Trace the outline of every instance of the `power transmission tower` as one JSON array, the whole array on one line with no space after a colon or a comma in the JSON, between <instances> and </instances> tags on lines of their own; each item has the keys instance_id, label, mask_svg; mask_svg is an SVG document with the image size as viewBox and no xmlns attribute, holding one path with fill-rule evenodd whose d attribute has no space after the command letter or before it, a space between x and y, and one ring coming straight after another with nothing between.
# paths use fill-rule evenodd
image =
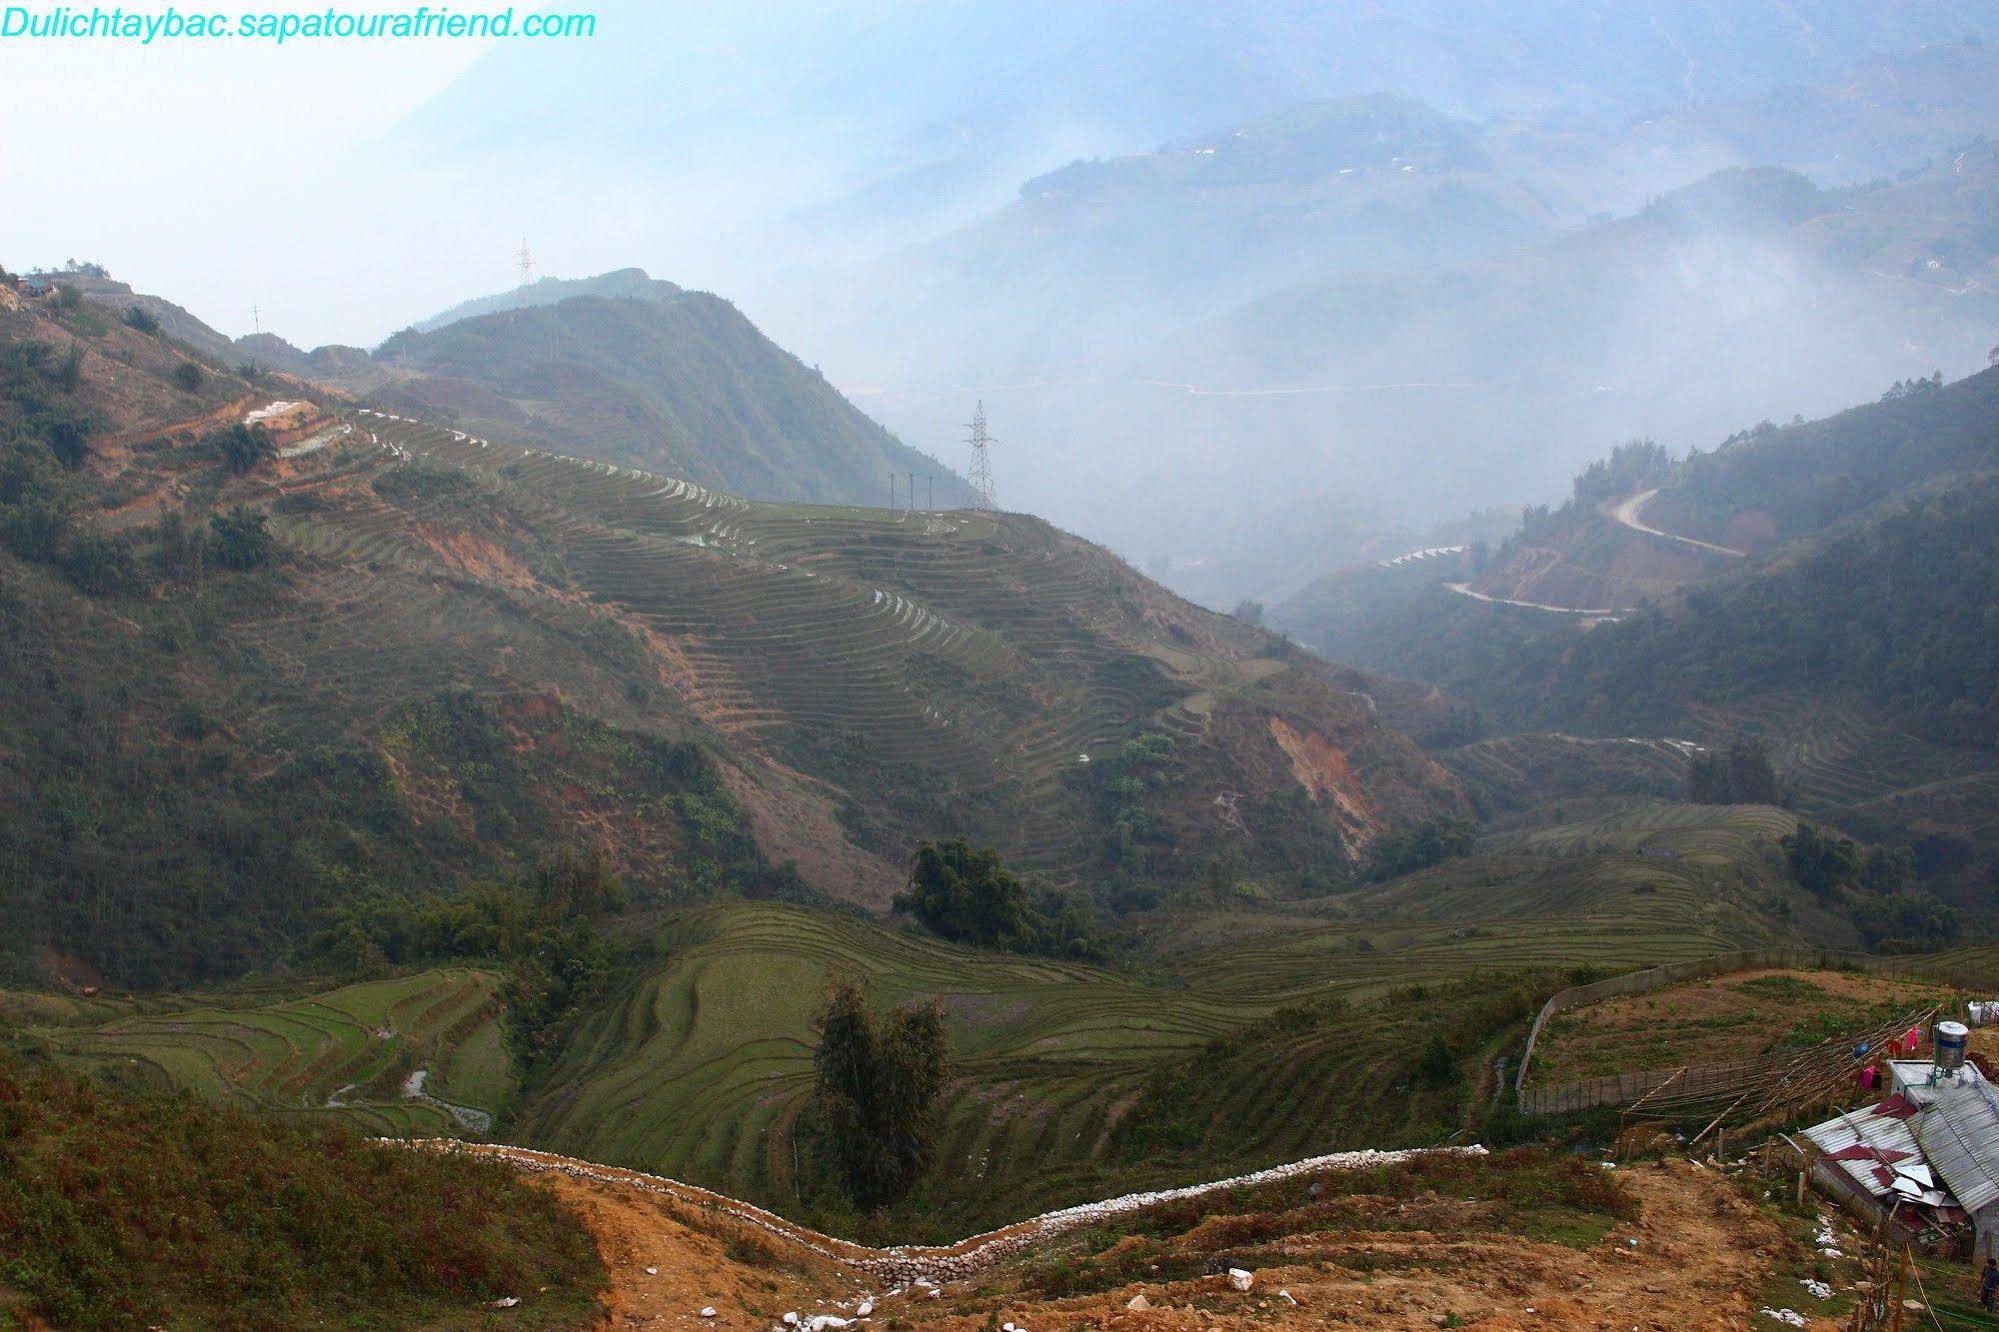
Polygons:
<instances>
[{"instance_id":1,"label":"power transmission tower","mask_svg":"<svg viewBox=\"0 0 1999 1332\"><path fill-rule=\"evenodd\" d=\"M519 285L517 298L520 306L524 307L527 302L527 290L533 280L533 262L528 243L524 237L516 258L517 268L519 276Z\"/></svg>"},{"instance_id":2,"label":"power transmission tower","mask_svg":"<svg viewBox=\"0 0 1999 1332\"><path fill-rule=\"evenodd\" d=\"M976 406L974 417L969 427L972 455L969 478L973 494L973 508L986 510L994 509L996 502L996 493L991 466L989 447L994 441L988 433L982 399Z\"/></svg>"},{"instance_id":3,"label":"power transmission tower","mask_svg":"<svg viewBox=\"0 0 1999 1332\"><path fill-rule=\"evenodd\" d=\"M254 304L252 308L253 318L253 332L261 334L260 308Z\"/></svg>"}]
</instances>

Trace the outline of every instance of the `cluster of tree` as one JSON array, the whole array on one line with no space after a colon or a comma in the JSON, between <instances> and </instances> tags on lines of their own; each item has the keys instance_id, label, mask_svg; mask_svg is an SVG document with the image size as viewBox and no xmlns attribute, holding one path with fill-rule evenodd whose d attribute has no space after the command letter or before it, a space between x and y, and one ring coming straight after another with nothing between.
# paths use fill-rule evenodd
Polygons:
<instances>
[{"instance_id":1,"label":"cluster of tree","mask_svg":"<svg viewBox=\"0 0 1999 1332\"><path fill-rule=\"evenodd\" d=\"M1999 413L1999 377L1987 372L1943 386L1935 377L1902 383L1883 395L1883 402L1817 421L1778 428L1767 423L1733 440L1734 446L1692 456L1681 467L1672 492L1683 516L1675 529L1725 542L1727 525L1736 514L1753 510L1775 521L1780 539L1818 531L1933 475L1989 466L1992 422Z\"/></svg>"},{"instance_id":2,"label":"cluster of tree","mask_svg":"<svg viewBox=\"0 0 1999 1332\"><path fill-rule=\"evenodd\" d=\"M1556 509L1544 504L1524 508L1517 532L1502 544L1499 553L1502 558L1523 544L1531 544L1544 540L1566 526L1576 513L1662 483L1672 474L1675 464L1670 451L1653 440L1638 438L1615 447L1608 457L1592 461L1573 480L1571 497ZM1489 552L1480 549L1475 558L1479 569L1491 558Z\"/></svg>"},{"instance_id":3,"label":"cluster of tree","mask_svg":"<svg viewBox=\"0 0 1999 1332\"><path fill-rule=\"evenodd\" d=\"M1087 773L1078 778L1092 788L1100 813L1107 827L1106 859L1110 868L1126 880L1146 877L1161 853L1169 848L1172 838L1158 807L1157 793L1167 784L1178 750L1173 738L1160 732L1148 732L1130 739L1115 754L1094 756Z\"/></svg>"},{"instance_id":4,"label":"cluster of tree","mask_svg":"<svg viewBox=\"0 0 1999 1332\"><path fill-rule=\"evenodd\" d=\"M1801 822L1795 831L1780 840L1792 876L1801 886L1819 896L1830 896L1848 888L1859 888L1877 894L1892 894L1901 888L1913 874L1913 854L1905 848L1860 848L1854 841L1823 830L1808 822Z\"/></svg>"},{"instance_id":5,"label":"cluster of tree","mask_svg":"<svg viewBox=\"0 0 1999 1332\"><path fill-rule=\"evenodd\" d=\"M364 973L389 967L458 959L473 959L507 964L510 974L506 994L509 1032L521 1056L532 1063L556 1047L583 1005L603 992L614 963L613 950L597 923L629 906L629 893L597 855L569 852L544 860L526 877L476 882L447 894L422 898L401 894L377 894L332 905L309 945L310 951L347 971Z\"/></svg>"},{"instance_id":6,"label":"cluster of tree","mask_svg":"<svg viewBox=\"0 0 1999 1332\"><path fill-rule=\"evenodd\" d=\"M1964 913L1926 893L1902 893L1864 900L1856 905L1851 915L1867 947L1881 953L1912 953L1931 952L1952 946L1964 938L1966 927Z\"/></svg>"},{"instance_id":7,"label":"cluster of tree","mask_svg":"<svg viewBox=\"0 0 1999 1332\"><path fill-rule=\"evenodd\" d=\"M1478 838L1478 827L1471 822L1449 816L1443 816L1379 837L1372 847L1361 877L1370 882L1384 881L1472 853Z\"/></svg>"},{"instance_id":8,"label":"cluster of tree","mask_svg":"<svg viewBox=\"0 0 1999 1332\"><path fill-rule=\"evenodd\" d=\"M1103 956L1102 944L1092 933L1088 916L1072 898L1044 885L1026 883L1006 868L995 849L976 849L963 839L921 843L914 857L908 888L893 899L894 911L912 915L932 932L951 941L1003 951L1096 960Z\"/></svg>"},{"instance_id":9,"label":"cluster of tree","mask_svg":"<svg viewBox=\"0 0 1999 1332\"><path fill-rule=\"evenodd\" d=\"M29 341L11 344L0 353L0 545L25 560L57 567L80 590L96 596L135 591L143 582L130 540L81 528L75 517L81 501L71 474L83 468L94 421L73 398L80 380L81 356L74 350L60 358L44 343Z\"/></svg>"},{"instance_id":10,"label":"cluster of tree","mask_svg":"<svg viewBox=\"0 0 1999 1332\"><path fill-rule=\"evenodd\" d=\"M844 983L834 990L818 1021L812 1127L830 1157L850 1201L865 1212L888 1207L906 1196L930 1161L938 1096L948 1072L942 1013L935 1005L901 1007L878 1022L855 987Z\"/></svg>"},{"instance_id":11,"label":"cluster of tree","mask_svg":"<svg viewBox=\"0 0 1999 1332\"><path fill-rule=\"evenodd\" d=\"M1635 439L1615 447L1609 457L1590 462L1573 481L1573 503L1578 506L1591 506L1613 499L1621 499L1658 483L1670 474L1674 460L1669 450L1651 439Z\"/></svg>"},{"instance_id":12,"label":"cluster of tree","mask_svg":"<svg viewBox=\"0 0 1999 1332\"><path fill-rule=\"evenodd\" d=\"M1908 380L1898 380L1881 394L1880 402L1891 402L1940 390L1943 385L1941 372L1937 371L1929 378L1916 377Z\"/></svg>"},{"instance_id":13,"label":"cluster of tree","mask_svg":"<svg viewBox=\"0 0 1999 1332\"><path fill-rule=\"evenodd\" d=\"M124 315L124 321L128 326L141 333L150 336L158 335L161 328L158 318L142 306L134 305L127 308Z\"/></svg>"},{"instance_id":14,"label":"cluster of tree","mask_svg":"<svg viewBox=\"0 0 1999 1332\"><path fill-rule=\"evenodd\" d=\"M274 455L274 448L267 433L257 427L238 422L209 434L207 442L220 456L230 471L238 475L245 475Z\"/></svg>"},{"instance_id":15,"label":"cluster of tree","mask_svg":"<svg viewBox=\"0 0 1999 1332\"><path fill-rule=\"evenodd\" d=\"M1766 747L1760 740L1734 741L1725 751L1705 751L1695 756L1689 768L1687 783L1689 802L1699 804L1782 804L1777 778Z\"/></svg>"}]
</instances>

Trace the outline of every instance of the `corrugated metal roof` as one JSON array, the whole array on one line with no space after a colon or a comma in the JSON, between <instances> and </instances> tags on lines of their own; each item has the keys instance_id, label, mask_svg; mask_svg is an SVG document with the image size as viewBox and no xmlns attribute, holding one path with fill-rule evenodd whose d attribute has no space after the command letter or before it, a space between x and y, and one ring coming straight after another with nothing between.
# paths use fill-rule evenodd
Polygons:
<instances>
[{"instance_id":1,"label":"corrugated metal roof","mask_svg":"<svg viewBox=\"0 0 1999 1332\"><path fill-rule=\"evenodd\" d=\"M1859 1110L1804 1130L1807 1137L1872 1196L1888 1193L1894 1175L1891 1169L1885 1182L1875 1170L1880 1162L1904 1163L1922 1161L1922 1148L1910 1130L1909 1122L1890 1115L1878 1115ZM1874 1155L1849 1152L1854 1147L1874 1149Z\"/></svg>"},{"instance_id":2,"label":"corrugated metal roof","mask_svg":"<svg viewBox=\"0 0 1999 1332\"><path fill-rule=\"evenodd\" d=\"M1909 1124L1930 1163L1965 1210L1976 1212L1999 1199L1999 1101L1988 1084L1981 1081L1948 1086Z\"/></svg>"}]
</instances>

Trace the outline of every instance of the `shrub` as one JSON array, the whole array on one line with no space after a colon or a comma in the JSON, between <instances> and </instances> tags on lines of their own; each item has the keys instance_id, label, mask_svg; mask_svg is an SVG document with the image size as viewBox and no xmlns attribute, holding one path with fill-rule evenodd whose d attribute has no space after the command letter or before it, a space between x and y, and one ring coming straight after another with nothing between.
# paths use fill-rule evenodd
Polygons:
<instances>
[{"instance_id":1,"label":"shrub","mask_svg":"<svg viewBox=\"0 0 1999 1332\"><path fill-rule=\"evenodd\" d=\"M459 1156L378 1146L352 1134L297 1126L204 1105L189 1095L129 1097L53 1069L20 1074L0 1065L0 1277L35 1313L67 1328L94 1329L172 1326L250 1329L284 1326L407 1326L431 1322L440 1303L463 1307L517 1294L542 1304L585 1305L604 1275L589 1234L550 1194L525 1184L504 1166Z\"/></svg>"},{"instance_id":2,"label":"shrub","mask_svg":"<svg viewBox=\"0 0 1999 1332\"><path fill-rule=\"evenodd\" d=\"M1366 879L1378 881L1399 877L1470 853L1476 845L1479 830L1475 824L1446 815L1385 836L1376 842L1365 872Z\"/></svg>"},{"instance_id":3,"label":"shrub","mask_svg":"<svg viewBox=\"0 0 1999 1332\"><path fill-rule=\"evenodd\" d=\"M40 563L52 563L60 556L72 524L70 508L61 495L45 493L31 493L0 511L0 543L21 558Z\"/></svg>"},{"instance_id":4,"label":"shrub","mask_svg":"<svg viewBox=\"0 0 1999 1332\"><path fill-rule=\"evenodd\" d=\"M163 515L155 531L158 547L156 559L162 576L171 582L182 583L191 582L198 576L206 557L206 544L202 529L190 526L182 512L174 510Z\"/></svg>"},{"instance_id":5,"label":"shrub","mask_svg":"<svg viewBox=\"0 0 1999 1332\"><path fill-rule=\"evenodd\" d=\"M238 475L246 474L273 455L274 451L267 435L261 429L238 422L212 433L208 440L218 451L231 472Z\"/></svg>"},{"instance_id":6,"label":"shrub","mask_svg":"<svg viewBox=\"0 0 1999 1332\"><path fill-rule=\"evenodd\" d=\"M65 405L50 404L37 413L30 425L31 430L39 435L60 464L68 470L78 470L88 456L88 436L94 425L88 415Z\"/></svg>"},{"instance_id":7,"label":"shrub","mask_svg":"<svg viewBox=\"0 0 1999 1332\"><path fill-rule=\"evenodd\" d=\"M125 309L124 322L130 327L145 335L157 335L160 331L160 323L157 317L143 307L135 305Z\"/></svg>"},{"instance_id":8,"label":"shrub","mask_svg":"<svg viewBox=\"0 0 1999 1332\"><path fill-rule=\"evenodd\" d=\"M269 530L267 516L262 512L240 504L223 513L210 515L214 557L219 564L238 571L260 568L270 563L275 552L275 541Z\"/></svg>"},{"instance_id":9,"label":"shrub","mask_svg":"<svg viewBox=\"0 0 1999 1332\"><path fill-rule=\"evenodd\" d=\"M62 556L62 567L65 575L79 591L96 596L124 594L139 590L144 585L130 542L120 536L92 531L80 534L70 541Z\"/></svg>"},{"instance_id":10,"label":"shrub","mask_svg":"<svg viewBox=\"0 0 1999 1332\"><path fill-rule=\"evenodd\" d=\"M205 380L205 373L200 365L190 361L178 364L172 374L173 381L182 391L191 394L198 392Z\"/></svg>"}]
</instances>

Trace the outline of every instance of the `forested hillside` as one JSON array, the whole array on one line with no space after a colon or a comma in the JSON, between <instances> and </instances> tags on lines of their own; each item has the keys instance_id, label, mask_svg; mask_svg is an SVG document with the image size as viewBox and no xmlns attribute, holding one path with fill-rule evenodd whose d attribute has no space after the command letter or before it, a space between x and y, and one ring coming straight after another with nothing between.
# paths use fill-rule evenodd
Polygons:
<instances>
[{"instance_id":1,"label":"forested hillside","mask_svg":"<svg viewBox=\"0 0 1999 1332\"><path fill-rule=\"evenodd\" d=\"M12 962L149 984L226 976L285 962L336 903L527 875L550 854L578 848L600 855L650 905L727 893L833 897L884 908L920 839L964 834L1059 882L1086 883L1100 909L1200 879L1216 861L1303 878L1339 877L1385 829L1461 807L1456 784L1312 661L1266 633L1180 602L1100 550L1024 517L750 503L688 482L508 447L439 424L345 408L313 386L246 365L231 369L89 301L55 298L0 310L0 426L7 438L0 488L0 772L8 830L0 866ZM475 337L497 315L443 330Z\"/></svg>"}]
</instances>

